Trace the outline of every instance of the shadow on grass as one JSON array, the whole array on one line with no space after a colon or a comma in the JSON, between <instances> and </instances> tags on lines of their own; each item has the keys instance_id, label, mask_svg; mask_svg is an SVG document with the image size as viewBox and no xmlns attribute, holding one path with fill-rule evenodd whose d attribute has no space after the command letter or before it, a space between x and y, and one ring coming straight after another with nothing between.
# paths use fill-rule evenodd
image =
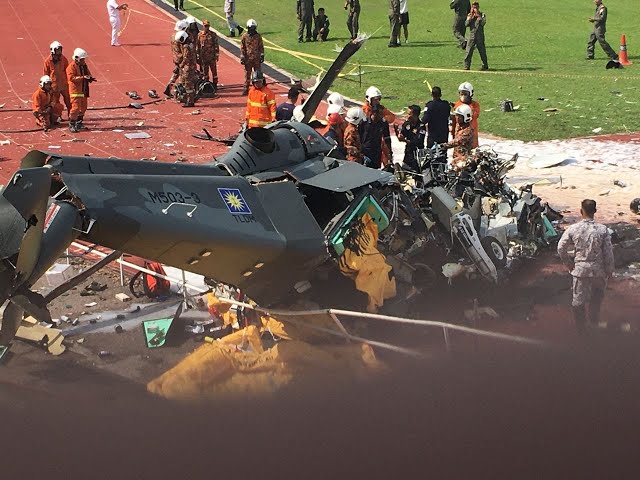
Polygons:
<instances>
[{"instance_id":1,"label":"shadow on grass","mask_svg":"<svg viewBox=\"0 0 640 480\"><path fill-rule=\"evenodd\" d=\"M490 45L486 46L486 49L495 49L508 48L512 48L520 46L518 45Z\"/></svg>"}]
</instances>

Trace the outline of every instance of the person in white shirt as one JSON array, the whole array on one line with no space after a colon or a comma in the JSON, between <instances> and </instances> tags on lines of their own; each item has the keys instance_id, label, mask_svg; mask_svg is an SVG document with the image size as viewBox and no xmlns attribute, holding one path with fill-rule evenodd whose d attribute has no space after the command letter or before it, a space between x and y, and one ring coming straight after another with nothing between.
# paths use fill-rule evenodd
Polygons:
<instances>
[{"instance_id":1,"label":"person in white shirt","mask_svg":"<svg viewBox=\"0 0 640 480\"><path fill-rule=\"evenodd\" d=\"M408 0L400 0L400 23L403 29L404 33L405 43L409 43L408 38L409 34L408 33L409 18L408 5Z\"/></svg>"},{"instance_id":2,"label":"person in white shirt","mask_svg":"<svg viewBox=\"0 0 640 480\"><path fill-rule=\"evenodd\" d=\"M118 39L118 34L120 31L121 25L120 14L120 10L126 10L129 6L125 3L118 5L117 0L107 0L107 9L112 30L111 43L112 46L120 46Z\"/></svg>"}]
</instances>

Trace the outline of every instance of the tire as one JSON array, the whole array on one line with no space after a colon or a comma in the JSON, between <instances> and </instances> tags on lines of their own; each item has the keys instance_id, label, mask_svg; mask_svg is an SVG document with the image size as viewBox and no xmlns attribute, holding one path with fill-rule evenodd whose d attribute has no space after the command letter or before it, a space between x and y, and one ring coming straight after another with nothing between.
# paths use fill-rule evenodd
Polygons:
<instances>
[{"instance_id":1,"label":"tire","mask_svg":"<svg viewBox=\"0 0 640 480\"><path fill-rule=\"evenodd\" d=\"M490 236L487 236L481 239L481 243L485 251L497 269L504 268L507 263L507 253L505 249L501 243L494 237Z\"/></svg>"}]
</instances>

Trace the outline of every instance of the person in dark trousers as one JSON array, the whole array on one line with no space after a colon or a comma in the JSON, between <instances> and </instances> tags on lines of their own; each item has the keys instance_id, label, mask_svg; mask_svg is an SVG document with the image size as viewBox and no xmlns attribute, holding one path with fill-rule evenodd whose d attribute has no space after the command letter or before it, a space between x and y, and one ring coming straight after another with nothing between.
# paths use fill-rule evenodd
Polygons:
<instances>
[{"instance_id":1,"label":"person in dark trousers","mask_svg":"<svg viewBox=\"0 0 640 480\"><path fill-rule=\"evenodd\" d=\"M460 48L466 49L467 43L465 36L466 30L465 21L471 9L470 0L452 0L449 7L454 11L453 34L457 41Z\"/></svg>"},{"instance_id":2,"label":"person in dark trousers","mask_svg":"<svg viewBox=\"0 0 640 480\"><path fill-rule=\"evenodd\" d=\"M589 20L593 25L593 30L588 41L586 59L590 60L594 59L594 51L596 40L610 59L617 61L618 59L618 54L614 51L605 38L607 15L607 7L602 2L602 0L594 0L594 2L596 9L594 16L589 18Z\"/></svg>"},{"instance_id":3,"label":"person in dark trousers","mask_svg":"<svg viewBox=\"0 0 640 480\"><path fill-rule=\"evenodd\" d=\"M558 243L557 250L560 258L573 278L573 286L572 311L577 330L583 333L587 322L598 325L600 318L600 311L608 280L613 273L615 264L612 244L610 235L606 226L595 222L596 204L594 200L586 199L581 202L581 212L582 221L567 228ZM570 249L575 252L573 259L569 254ZM589 317L587 320L587 304L589 309Z\"/></svg>"},{"instance_id":4,"label":"person in dark trousers","mask_svg":"<svg viewBox=\"0 0 640 480\"><path fill-rule=\"evenodd\" d=\"M400 26L400 0L389 0L389 12L388 12L390 24L390 30L391 30L389 42L388 47L392 48L394 47L398 47L401 45L399 40L401 24Z\"/></svg>"},{"instance_id":5,"label":"person in dark trousers","mask_svg":"<svg viewBox=\"0 0 640 480\"><path fill-rule=\"evenodd\" d=\"M471 10L465 22L466 26L469 27L469 38L466 47L466 55L464 61L464 69L469 71L475 47L476 49L477 47L482 63L481 71L489 70L485 45L484 28L486 21L486 15L480 11L478 2L473 2Z\"/></svg>"},{"instance_id":6,"label":"person in dark trousers","mask_svg":"<svg viewBox=\"0 0 640 480\"><path fill-rule=\"evenodd\" d=\"M408 108L409 116L400 129L394 123L394 127L398 140L405 143L404 166L414 171L420 171L415 154L418 149L423 149L426 134L426 130L420 119L421 108L417 105L410 105Z\"/></svg>"},{"instance_id":7,"label":"person in dark trousers","mask_svg":"<svg viewBox=\"0 0 640 480\"><path fill-rule=\"evenodd\" d=\"M365 121L361 123L359 127L362 144L362 152L365 156L365 166L372 168L378 169L382 166L383 147L391 153L391 141L388 122L383 118L383 108L379 105L374 105L371 109L371 113Z\"/></svg>"},{"instance_id":8,"label":"person in dark trousers","mask_svg":"<svg viewBox=\"0 0 640 480\"><path fill-rule=\"evenodd\" d=\"M313 40L316 41L320 36L320 41L326 41L328 36L329 32L330 23L328 18L325 14L324 8L318 8L318 13L314 19L314 25Z\"/></svg>"},{"instance_id":9,"label":"person in dark trousers","mask_svg":"<svg viewBox=\"0 0 640 480\"><path fill-rule=\"evenodd\" d=\"M276 121L287 121L292 119L293 113L295 107L299 97L299 89L292 87L288 93L288 101L281 104L277 106L276 113Z\"/></svg>"},{"instance_id":10,"label":"person in dark trousers","mask_svg":"<svg viewBox=\"0 0 640 480\"><path fill-rule=\"evenodd\" d=\"M359 28L359 17L361 8L359 0L346 0L344 5L344 9L348 11L347 26L352 39L354 39L358 36Z\"/></svg>"},{"instance_id":11,"label":"person in dark trousers","mask_svg":"<svg viewBox=\"0 0 640 480\"><path fill-rule=\"evenodd\" d=\"M442 99L441 87L435 86L431 90L432 100L426 104L421 120L426 127L427 131L427 148L431 148L435 144L445 143L448 141L449 129L449 123L451 107L450 103Z\"/></svg>"},{"instance_id":12,"label":"person in dark trousers","mask_svg":"<svg viewBox=\"0 0 640 480\"><path fill-rule=\"evenodd\" d=\"M184 0L174 0L174 2L175 10L177 11L181 10L184 11Z\"/></svg>"},{"instance_id":13,"label":"person in dark trousers","mask_svg":"<svg viewBox=\"0 0 640 480\"><path fill-rule=\"evenodd\" d=\"M314 0L297 0L297 17L299 22L298 33L298 42L303 42L303 37L308 42L312 41L312 26L314 15Z\"/></svg>"}]
</instances>

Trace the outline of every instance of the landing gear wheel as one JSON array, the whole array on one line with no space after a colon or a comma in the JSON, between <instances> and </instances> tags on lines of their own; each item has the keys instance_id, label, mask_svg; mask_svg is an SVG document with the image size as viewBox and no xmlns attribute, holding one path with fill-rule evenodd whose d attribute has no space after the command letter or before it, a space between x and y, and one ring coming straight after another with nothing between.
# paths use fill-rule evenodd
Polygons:
<instances>
[{"instance_id":1,"label":"landing gear wheel","mask_svg":"<svg viewBox=\"0 0 640 480\"><path fill-rule=\"evenodd\" d=\"M481 239L481 243L487 254L494 264L497 270L498 269L505 267L507 263L507 253L505 249L499 241L495 237L487 236Z\"/></svg>"}]
</instances>

